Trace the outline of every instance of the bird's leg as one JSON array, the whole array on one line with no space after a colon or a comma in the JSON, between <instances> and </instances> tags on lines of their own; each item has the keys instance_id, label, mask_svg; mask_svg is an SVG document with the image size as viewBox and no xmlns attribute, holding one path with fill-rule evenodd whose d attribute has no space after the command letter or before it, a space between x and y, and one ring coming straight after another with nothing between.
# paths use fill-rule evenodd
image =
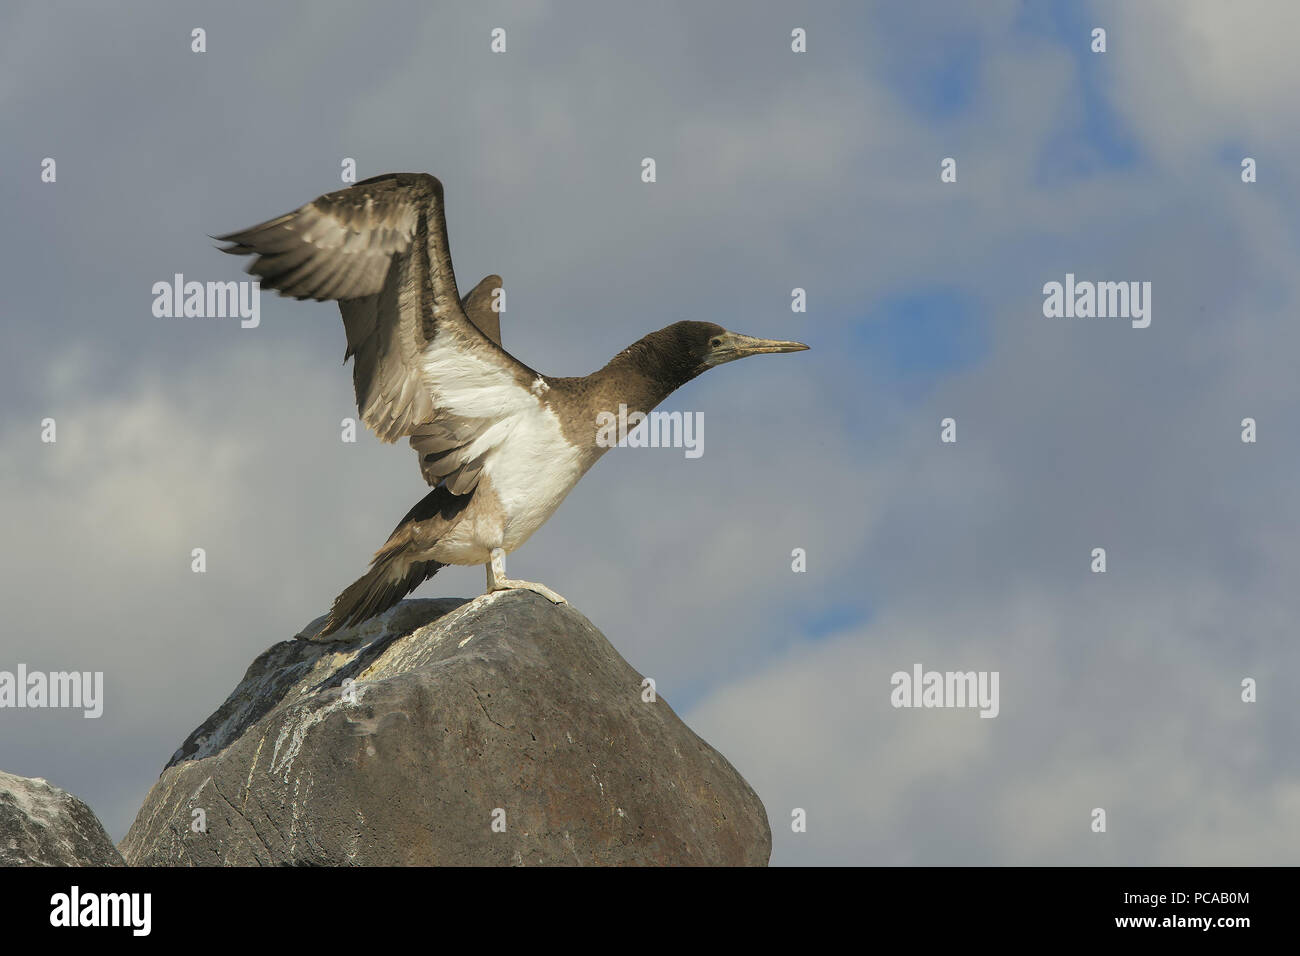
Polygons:
<instances>
[{"instance_id":1,"label":"bird's leg","mask_svg":"<svg viewBox=\"0 0 1300 956\"><path fill-rule=\"evenodd\" d=\"M555 604L567 604L567 600L542 584L506 578L505 553L500 547L491 550L491 560L486 565L487 593L504 590L517 589L529 590L539 594Z\"/></svg>"}]
</instances>

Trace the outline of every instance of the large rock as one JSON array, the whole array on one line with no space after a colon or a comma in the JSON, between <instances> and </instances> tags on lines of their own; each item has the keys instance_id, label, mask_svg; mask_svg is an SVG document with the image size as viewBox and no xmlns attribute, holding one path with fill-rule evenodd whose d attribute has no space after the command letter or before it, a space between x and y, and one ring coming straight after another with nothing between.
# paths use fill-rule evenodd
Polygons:
<instances>
[{"instance_id":1,"label":"large rock","mask_svg":"<svg viewBox=\"0 0 1300 956\"><path fill-rule=\"evenodd\" d=\"M0 771L0 866L123 866L124 861L94 813L79 799L39 778L25 778Z\"/></svg>"},{"instance_id":2,"label":"large rock","mask_svg":"<svg viewBox=\"0 0 1300 956\"><path fill-rule=\"evenodd\" d=\"M320 621L258 657L224 705L184 742L155 785L120 848L132 865L405 865L674 864L766 865L772 844L766 814L757 796L725 758L693 733L663 700L643 702L642 679L582 614L526 591L508 591L473 600L411 600L326 644L307 640Z\"/></svg>"}]
</instances>

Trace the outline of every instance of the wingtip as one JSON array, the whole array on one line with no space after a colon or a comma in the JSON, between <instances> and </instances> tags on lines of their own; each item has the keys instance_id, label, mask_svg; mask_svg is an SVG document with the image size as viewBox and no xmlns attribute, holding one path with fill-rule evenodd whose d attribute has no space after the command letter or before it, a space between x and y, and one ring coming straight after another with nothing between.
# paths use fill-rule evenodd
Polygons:
<instances>
[{"instance_id":1,"label":"wingtip","mask_svg":"<svg viewBox=\"0 0 1300 956\"><path fill-rule=\"evenodd\" d=\"M235 238L239 233L218 236L209 234L206 236L215 243L229 243L229 245L223 246L218 245L214 247L224 253L235 255L247 255L254 251L252 248L242 244Z\"/></svg>"}]
</instances>

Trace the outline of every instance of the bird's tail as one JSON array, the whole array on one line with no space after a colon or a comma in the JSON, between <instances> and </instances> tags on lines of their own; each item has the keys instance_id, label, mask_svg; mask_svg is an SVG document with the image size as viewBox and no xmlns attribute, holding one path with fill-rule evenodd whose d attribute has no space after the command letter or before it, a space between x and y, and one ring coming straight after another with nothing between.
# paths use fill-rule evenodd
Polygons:
<instances>
[{"instance_id":1,"label":"bird's tail","mask_svg":"<svg viewBox=\"0 0 1300 956\"><path fill-rule=\"evenodd\" d=\"M350 627L381 613L394 605L445 565L433 560L420 560L412 536L400 527L374 557L367 573L350 585L336 598L324 627L317 633L316 638L323 638L345 627Z\"/></svg>"}]
</instances>

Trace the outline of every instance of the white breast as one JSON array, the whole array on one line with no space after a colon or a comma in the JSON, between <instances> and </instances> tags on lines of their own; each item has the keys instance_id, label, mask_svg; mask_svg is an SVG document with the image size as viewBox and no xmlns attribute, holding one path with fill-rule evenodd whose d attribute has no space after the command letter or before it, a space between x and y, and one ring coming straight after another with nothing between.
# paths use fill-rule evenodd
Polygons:
<instances>
[{"instance_id":1,"label":"white breast","mask_svg":"<svg viewBox=\"0 0 1300 956\"><path fill-rule=\"evenodd\" d=\"M565 440L558 417L549 407L538 404L535 410L518 417L510 435L489 455L484 471L489 477L505 517L503 548L508 552L517 549L553 514L582 475L579 451Z\"/></svg>"},{"instance_id":2,"label":"white breast","mask_svg":"<svg viewBox=\"0 0 1300 956\"><path fill-rule=\"evenodd\" d=\"M498 546L509 552L519 547L551 516L583 473L580 452L565 440L559 418L545 402L550 388L541 376L524 386L507 366L480 351L460 348L454 330L442 331L423 355L425 379L435 407L463 420L479 423L471 440L456 453L466 462L482 459L483 470L473 503L435 552L436 559L458 564L487 559L484 553Z\"/></svg>"}]
</instances>

